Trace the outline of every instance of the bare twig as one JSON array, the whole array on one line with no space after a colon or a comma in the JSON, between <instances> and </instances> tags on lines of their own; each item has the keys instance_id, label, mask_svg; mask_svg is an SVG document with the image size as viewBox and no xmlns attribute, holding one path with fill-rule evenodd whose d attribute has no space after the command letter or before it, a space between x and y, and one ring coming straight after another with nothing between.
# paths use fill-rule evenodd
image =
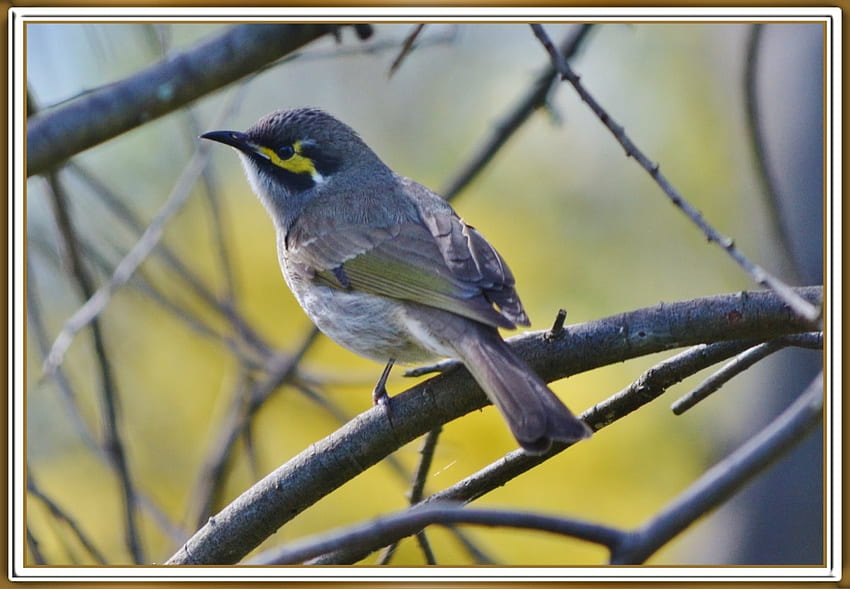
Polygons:
<instances>
[{"instance_id":1,"label":"bare twig","mask_svg":"<svg viewBox=\"0 0 850 589\"><path fill-rule=\"evenodd\" d=\"M776 352L786 347L793 346L815 349L822 349L823 343L823 333L800 334L778 338L753 347L740 354L717 371L686 395L673 403L671 407L674 414L680 415L719 389L727 382L759 361Z\"/></svg>"},{"instance_id":2,"label":"bare twig","mask_svg":"<svg viewBox=\"0 0 850 589\"><path fill-rule=\"evenodd\" d=\"M433 457L442 428L438 427L426 434L419 451L420 459L415 472L408 498L410 504L415 505L421 501L426 478L431 467ZM428 564L436 564L430 545L423 531L417 537ZM383 565L388 564L398 545L396 542L387 547L379 560L378 564Z\"/></svg>"},{"instance_id":3,"label":"bare twig","mask_svg":"<svg viewBox=\"0 0 850 589\"><path fill-rule=\"evenodd\" d=\"M95 319L92 323L93 348L101 382L96 388L99 392L101 410L103 418L102 447L109 456L119 480L123 498L125 540L130 556L137 565L145 561L137 521L137 503L136 492L127 461L119 420L119 397L112 364L100 322ZM56 173L52 171L47 177L52 207L67 258L71 277L84 299L92 297L94 285L80 254L80 247L70 214L68 196Z\"/></svg>"},{"instance_id":4,"label":"bare twig","mask_svg":"<svg viewBox=\"0 0 850 589\"><path fill-rule=\"evenodd\" d=\"M473 562L479 565L493 565L497 563L492 557L482 550L480 546L472 542L465 530L458 528L451 528L454 530L456 538L471 557Z\"/></svg>"},{"instance_id":5,"label":"bare twig","mask_svg":"<svg viewBox=\"0 0 850 589\"><path fill-rule=\"evenodd\" d=\"M40 565L48 564L46 559L41 550L39 542L28 524L25 527L27 547L35 564Z\"/></svg>"},{"instance_id":6,"label":"bare twig","mask_svg":"<svg viewBox=\"0 0 850 589\"><path fill-rule=\"evenodd\" d=\"M428 474L430 470L434 455L442 428L438 427L427 433L419 450L420 458L411 487L408 498L411 505L415 505L422 500L425 483Z\"/></svg>"},{"instance_id":7,"label":"bare twig","mask_svg":"<svg viewBox=\"0 0 850 589\"><path fill-rule=\"evenodd\" d=\"M179 254L163 242L158 245L151 254L161 259L165 265L172 270L176 279L180 280L201 300L224 317L232 324L234 329L242 338L265 358L271 356L271 349L268 343L226 302L220 302L195 271L180 258ZM145 230L145 223L116 195L102 182L87 170L72 160L65 168L85 183L119 221L135 233L141 235Z\"/></svg>"},{"instance_id":8,"label":"bare twig","mask_svg":"<svg viewBox=\"0 0 850 589\"><path fill-rule=\"evenodd\" d=\"M66 523L75 537L95 562L104 566L107 562L105 558L74 518L40 489L35 480L32 469L28 468L28 474L26 482L28 493L37 498L44 504L55 518Z\"/></svg>"},{"instance_id":9,"label":"bare twig","mask_svg":"<svg viewBox=\"0 0 850 589\"><path fill-rule=\"evenodd\" d=\"M169 220L185 205L199 176L209 157L209 146L199 145L197 149L179 177L165 203L136 243L118 265L107 283L88 296L88 300L68 319L53 344L44 364L45 375L50 376L61 363L76 334L94 320L108 305L114 292L126 283L159 243ZM228 117L238 101L234 100L223 108L217 122Z\"/></svg>"},{"instance_id":10,"label":"bare twig","mask_svg":"<svg viewBox=\"0 0 850 589\"><path fill-rule=\"evenodd\" d=\"M391 65L389 70L388 77L391 77L398 69L406 57L409 55L413 48L416 41L426 25L421 23L414 26L413 30L411 32L406 38L401 49Z\"/></svg>"},{"instance_id":11,"label":"bare twig","mask_svg":"<svg viewBox=\"0 0 850 589\"><path fill-rule=\"evenodd\" d=\"M566 309L559 309L555 319L552 326L547 335L547 338L552 339L556 339L562 336L564 332L564 325L567 315Z\"/></svg>"},{"instance_id":12,"label":"bare twig","mask_svg":"<svg viewBox=\"0 0 850 589\"><path fill-rule=\"evenodd\" d=\"M107 462L111 464L102 447L97 441L92 427L86 422L80 410L78 397L61 367L55 373L55 380L60 392L60 397L65 407L65 411L84 444L93 450ZM40 299L37 294L39 290L36 278L36 273L29 266L31 262L31 257L27 256L27 287L26 291L27 309L27 316L30 326L29 335L39 351L41 357L45 357L48 351L49 342L43 316Z\"/></svg>"},{"instance_id":13,"label":"bare twig","mask_svg":"<svg viewBox=\"0 0 850 589\"><path fill-rule=\"evenodd\" d=\"M97 443L93 429L85 420L81 413L77 396L60 366L55 373L55 382L60 391L60 397L65 407L65 415L70 418L79 437L87 447L92 450L95 456L110 468L114 468L113 458L102 445ZM26 291L27 301L27 315L31 328L30 332L42 357L46 356L49 343L43 323L40 303L37 294L38 289L35 280L35 273L30 270L27 275L28 283ZM155 502L140 489L136 489L136 497L140 506L160 527L173 541L183 541L187 532L178 528ZM84 240L79 240L86 259L98 261L86 245Z\"/></svg>"},{"instance_id":14,"label":"bare twig","mask_svg":"<svg viewBox=\"0 0 850 589\"><path fill-rule=\"evenodd\" d=\"M206 520L212 509L213 502L224 479L225 468L236 442L245 432L257 412L269 398L296 370L301 359L316 339L319 331L312 327L297 352L292 355L280 355L270 361L265 379L246 390L241 388L237 391L225 420L217 429L218 435L201 469L195 489L191 496L194 504L199 507L194 519L199 524Z\"/></svg>"},{"instance_id":15,"label":"bare twig","mask_svg":"<svg viewBox=\"0 0 850 589\"><path fill-rule=\"evenodd\" d=\"M699 345L675 355L650 368L627 387L586 412L586 418L597 428L609 425L612 418L620 419L648 402L657 398L672 386L705 368L730 357L757 344L755 340L732 340L730 341Z\"/></svg>"},{"instance_id":16,"label":"bare twig","mask_svg":"<svg viewBox=\"0 0 850 589\"><path fill-rule=\"evenodd\" d=\"M510 138L529 118L536 110L547 107L550 94L558 80L558 73L552 65L548 65L535 81L528 92L504 118L496 125L494 130L478 149L475 154L455 176L441 193L446 200L452 200L480 173ZM592 28L593 24L584 24L576 27L565 40L561 48L561 53L565 59L571 58L578 50Z\"/></svg>"},{"instance_id":17,"label":"bare twig","mask_svg":"<svg viewBox=\"0 0 850 589\"><path fill-rule=\"evenodd\" d=\"M732 239L719 233L704 218L701 213L686 200L681 195L660 171L659 165L652 162L631 140L625 133L624 128L616 122L586 89L567 62L555 47L542 26L538 24L531 24L534 33L541 42L561 76L573 86L580 97L591 109L624 149L627 156L634 158L637 163L646 170L672 202L701 230L709 241L717 244L758 284L775 291L797 314L809 321L817 321L821 315L821 309L811 304L797 295L792 288L747 258L736 248Z\"/></svg>"}]
</instances>

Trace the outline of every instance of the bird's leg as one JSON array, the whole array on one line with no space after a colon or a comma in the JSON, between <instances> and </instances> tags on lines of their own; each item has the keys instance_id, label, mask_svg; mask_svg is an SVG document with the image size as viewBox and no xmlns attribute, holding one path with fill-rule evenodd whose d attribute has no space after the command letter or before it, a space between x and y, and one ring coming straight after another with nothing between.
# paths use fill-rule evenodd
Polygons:
<instances>
[{"instance_id":1,"label":"bird's leg","mask_svg":"<svg viewBox=\"0 0 850 589\"><path fill-rule=\"evenodd\" d=\"M372 394L373 404L388 407L390 398L386 389L386 383L395 361L391 357L384 368L382 373L373 390Z\"/></svg>"}]
</instances>

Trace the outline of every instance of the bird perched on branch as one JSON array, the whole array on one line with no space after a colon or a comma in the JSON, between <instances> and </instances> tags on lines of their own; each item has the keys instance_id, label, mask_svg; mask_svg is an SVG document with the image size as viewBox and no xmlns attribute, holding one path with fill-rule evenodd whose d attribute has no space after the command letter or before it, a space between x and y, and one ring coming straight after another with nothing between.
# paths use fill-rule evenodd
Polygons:
<instances>
[{"instance_id":1,"label":"bird perched on branch","mask_svg":"<svg viewBox=\"0 0 850 589\"><path fill-rule=\"evenodd\" d=\"M245 131L212 131L201 136L238 149L248 181L273 220L276 229L278 257L285 280L306 313L324 334L355 353L387 363L373 395L378 404L388 399L384 385L393 362L424 362L441 356L460 359L502 415L520 446L531 455L546 452L553 441L572 442L588 437L592 430L569 410L499 336L498 328L512 329L530 323L517 294L513 276L504 260L476 229L464 222L445 200L427 188L390 170L351 128L322 110L305 108L272 112Z\"/></svg>"}]
</instances>

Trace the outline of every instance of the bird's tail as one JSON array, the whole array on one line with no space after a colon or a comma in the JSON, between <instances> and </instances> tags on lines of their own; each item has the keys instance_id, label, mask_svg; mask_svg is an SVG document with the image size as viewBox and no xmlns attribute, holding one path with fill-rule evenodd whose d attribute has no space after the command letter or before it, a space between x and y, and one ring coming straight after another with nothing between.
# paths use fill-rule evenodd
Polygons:
<instances>
[{"instance_id":1,"label":"bird's tail","mask_svg":"<svg viewBox=\"0 0 850 589\"><path fill-rule=\"evenodd\" d=\"M477 332L454 343L461 360L507 422L514 436L526 453L541 454L547 451L554 440L569 443L589 437L593 431L585 423L577 418L554 394L539 376L524 363L501 338L494 328L482 325Z\"/></svg>"}]
</instances>

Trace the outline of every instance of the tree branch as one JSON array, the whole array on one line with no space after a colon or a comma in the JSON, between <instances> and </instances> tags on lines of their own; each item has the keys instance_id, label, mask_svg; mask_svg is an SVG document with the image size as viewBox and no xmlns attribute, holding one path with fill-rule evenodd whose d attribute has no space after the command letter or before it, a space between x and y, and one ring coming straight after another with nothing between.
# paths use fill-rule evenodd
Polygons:
<instances>
[{"instance_id":1,"label":"tree branch","mask_svg":"<svg viewBox=\"0 0 850 589\"><path fill-rule=\"evenodd\" d=\"M303 46L333 29L332 25L312 24L246 24L235 26L224 33L123 80L101 87L65 105L29 118L27 134L27 175L39 174L55 167L73 155L170 112L212 92Z\"/></svg>"},{"instance_id":2,"label":"tree branch","mask_svg":"<svg viewBox=\"0 0 850 589\"><path fill-rule=\"evenodd\" d=\"M440 425L488 404L485 396L465 369L454 368L392 398L392 421L381 407L371 408L325 439L320 440L254 485L204 525L168 562L168 564L221 564L237 562L280 527L315 502L405 444ZM661 305L565 328L561 338L545 338L549 331L529 333L509 340L513 347L545 381L549 381L624 360L677 347L741 338L769 338L812 330L812 325L790 310L773 291L725 295ZM557 444L545 457L531 457L516 451L498 463L525 470L567 448ZM798 288L795 292L813 304L820 304L823 290L819 287ZM470 496L475 497L495 487L480 486ZM599 420L588 420L592 427L600 427ZM489 482L499 484L497 477Z\"/></svg>"}]
</instances>

